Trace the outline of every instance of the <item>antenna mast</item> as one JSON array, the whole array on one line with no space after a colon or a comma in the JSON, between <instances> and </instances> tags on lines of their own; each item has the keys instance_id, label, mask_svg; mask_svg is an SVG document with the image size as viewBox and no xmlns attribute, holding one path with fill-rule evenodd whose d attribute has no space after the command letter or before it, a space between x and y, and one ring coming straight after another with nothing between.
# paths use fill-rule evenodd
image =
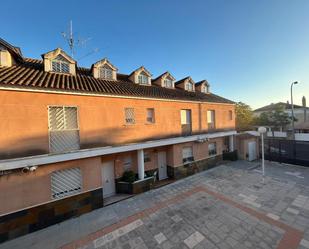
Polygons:
<instances>
[{"instance_id":1,"label":"antenna mast","mask_svg":"<svg viewBox=\"0 0 309 249\"><path fill-rule=\"evenodd\" d=\"M63 37L66 41L69 47L72 59L73 58L74 58L76 50L75 48L76 46L85 47L86 44L91 38L84 39L80 38L79 37L76 41L75 39L73 31L73 24L71 19L70 22L69 29L67 32L63 32L61 33ZM83 58L84 58L94 53L96 53L100 50L96 48L97 49L95 49L82 57Z\"/></svg>"}]
</instances>

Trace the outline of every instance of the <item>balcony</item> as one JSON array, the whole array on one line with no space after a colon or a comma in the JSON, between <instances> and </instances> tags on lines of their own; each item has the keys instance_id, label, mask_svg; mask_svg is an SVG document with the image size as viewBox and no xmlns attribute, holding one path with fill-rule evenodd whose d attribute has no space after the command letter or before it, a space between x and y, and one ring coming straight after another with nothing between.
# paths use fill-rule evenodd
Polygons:
<instances>
[{"instance_id":1,"label":"balcony","mask_svg":"<svg viewBox=\"0 0 309 249\"><path fill-rule=\"evenodd\" d=\"M192 129L191 124L182 124L181 126L182 134L181 132L182 136L187 136L192 135Z\"/></svg>"}]
</instances>

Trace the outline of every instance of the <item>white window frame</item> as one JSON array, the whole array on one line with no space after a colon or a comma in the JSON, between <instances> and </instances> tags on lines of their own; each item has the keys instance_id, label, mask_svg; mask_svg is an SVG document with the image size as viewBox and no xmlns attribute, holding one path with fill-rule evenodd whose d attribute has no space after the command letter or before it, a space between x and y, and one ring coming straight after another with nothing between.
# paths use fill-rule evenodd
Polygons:
<instances>
[{"instance_id":1,"label":"white window frame","mask_svg":"<svg viewBox=\"0 0 309 249\"><path fill-rule=\"evenodd\" d=\"M192 121L191 118L192 120L191 114L191 110L189 109L181 109L180 111L181 121L181 125L191 125Z\"/></svg>"},{"instance_id":2,"label":"white window frame","mask_svg":"<svg viewBox=\"0 0 309 249\"><path fill-rule=\"evenodd\" d=\"M146 110L147 114L146 115L147 115L146 118L146 122L150 124L155 123L155 109L153 108L147 108ZM150 113L152 113L151 118L148 114Z\"/></svg>"},{"instance_id":3,"label":"white window frame","mask_svg":"<svg viewBox=\"0 0 309 249\"><path fill-rule=\"evenodd\" d=\"M68 73L69 75L70 71L70 64L63 56L59 54L57 57L51 60L51 68L53 72L60 73ZM57 63L59 64L59 70L54 70L54 65L52 64ZM58 56L60 56L64 59L59 59L59 58L57 59ZM63 70L66 68L67 65L67 70Z\"/></svg>"},{"instance_id":4,"label":"white window frame","mask_svg":"<svg viewBox=\"0 0 309 249\"><path fill-rule=\"evenodd\" d=\"M58 170L51 173L50 177L51 197L52 200L60 199L77 194L82 192L83 187L82 170L78 167L74 167L76 168L71 168ZM58 192L55 192L56 189L58 189ZM62 176L60 175L62 172ZM67 190L65 189L67 186ZM65 191L60 191L63 190Z\"/></svg>"},{"instance_id":5,"label":"white window frame","mask_svg":"<svg viewBox=\"0 0 309 249\"><path fill-rule=\"evenodd\" d=\"M141 72L138 76L138 83L144 85L149 85L149 77L143 72Z\"/></svg>"},{"instance_id":6,"label":"white window frame","mask_svg":"<svg viewBox=\"0 0 309 249\"><path fill-rule=\"evenodd\" d=\"M145 152L144 150L144 163L151 162L151 153L148 151Z\"/></svg>"},{"instance_id":7,"label":"white window frame","mask_svg":"<svg viewBox=\"0 0 309 249\"><path fill-rule=\"evenodd\" d=\"M125 124L127 125L131 125L135 124L135 112L134 108L130 107L126 107L127 108L124 108ZM127 111L128 111L131 110L132 114L133 117L129 118L131 117L127 117ZM128 120L132 119L131 120L131 121Z\"/></svg>"},{"instance_id":8,"label":"white window frame","mask_svg":"<svg viewBox=\"0 0 309 249\"><path fill-rule=\"evenodd\" d=\"M216 142L212 142L208 144L208 156L211 157L216 156L217 154L217 146ZM215 146L213 148L209 148L213 145ZM214 154L213 152L214 150Z\"/></svg>"},{"instance_id":9,"label":"white window frame","mask_svg":"<svg viewBox=\"0 0 309 249\"><path fill-rule=\"evenodd\" d=\"M110 80L114 79L113 78L113 71L108 65L104 65L100 67L99 68L99 78Z\"/></svg>"},{"instance_id":10,"label":"white window frame","mask_svg":"<svg viewBox=\"0 0 309 249\"><path fill-rule=\"evenodd\" d=\"M202 92L204 93L208 93L208 86L207 85L203 85L202 88Z\"/></svg>"},{"instance_id":11,"label":"white window frame","mask_svg":"<svg viewBox=\"0 0 309 249\"><path fill-rule=\"evenodd\" d=\"M190 91L194 91L194 87L192 82L187 82L185 85L185 90Z\"/></svg>"},{"instance_id":12,"label":"white window frame","mask_svg":"<svg viewBox=\"0 0 309 249\"><path fill-rule=\"evenodd\" d=\"M173 88L173 80L167 78L165 79L164 80L164 87L169 88Z\"/></svg>"},{"instance_id":13,"label":"white window frame","mask_svg":"<svg viewBox=\"0 0 309 249\"><path fill-rule=\"evenodd\" d=\"M193 146L186 146L182 148L182 156L183 162L184 164L189 163L194 161Z\"/></svg>"},{"instance_id":14,"label":"white window frame","mask_svg":"<svg viewBox=\"0 0 309 249\"><path fill-rule=\"evenodd\" d=\"M51 137L50 133L53 132L69 131L73 131L74 130L78 132L78 148L80 148L80 133L79 116L79 107L77 106L69 106L63 105L65 106L55 105L49 105L48 107L47 105L48 119L48 129L49 147L49 152L52 153L58 153L56 152L50 152L52 151L51 144ZM50 126L51 119L50 115L49 108L53 108L51 107L63 108L63 111L65 111L65 108L76 108L77 128L75 129L70 129L56 130L52 130ZM64 124L65 122L65 117L64 119ZM65 127L65 124L64 125Z\"/></svg>"},{"instance_id":15,"label":"white window frame","mask_svg":"<svg viewBox=\"0 0 309 249\"><path fill-rule=\"evenodd\" d=\"M207 120L208 128L209 128L211 124L211 128L213 128L214 130L216 121L216 115L215 110L207 110Z\"/></svg>"}]
</instances>

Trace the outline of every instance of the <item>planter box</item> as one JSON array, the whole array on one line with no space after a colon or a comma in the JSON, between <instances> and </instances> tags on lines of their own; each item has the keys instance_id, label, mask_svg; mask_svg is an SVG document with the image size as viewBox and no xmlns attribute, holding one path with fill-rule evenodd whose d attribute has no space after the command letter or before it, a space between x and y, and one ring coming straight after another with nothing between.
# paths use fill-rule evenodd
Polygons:
<instances>
[{"instance_id":1,"label":"planter box","mask_svg":"<svg viewBox=\"0 0 309 249\"><path fill-rule=\"evenodd\" d=\"M136 194L148 191L150 190L154 182L154 177L149 177L142 180L139 180L132 183L127 182L119 181L116 180L116 189L117 193L134 194Z\"/></svg>"}]
</instances>

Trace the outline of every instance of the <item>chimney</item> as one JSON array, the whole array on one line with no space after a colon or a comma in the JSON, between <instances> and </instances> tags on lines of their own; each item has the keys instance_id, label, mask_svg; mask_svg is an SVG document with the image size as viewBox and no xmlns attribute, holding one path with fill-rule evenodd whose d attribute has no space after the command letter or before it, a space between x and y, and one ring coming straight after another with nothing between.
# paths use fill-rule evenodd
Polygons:
<instances>
[{"instance_id":1,"label":"chimney","mask_svg":"<svg viewBox=\"0 0 309 249\"><path fill-rule=\"evenodd\" d=\"M306 103L306 99L304 95L302 98L302 104L304 111L304 122L308 121L307 120L307 112Z\"/></svg>"}]
</instances>

